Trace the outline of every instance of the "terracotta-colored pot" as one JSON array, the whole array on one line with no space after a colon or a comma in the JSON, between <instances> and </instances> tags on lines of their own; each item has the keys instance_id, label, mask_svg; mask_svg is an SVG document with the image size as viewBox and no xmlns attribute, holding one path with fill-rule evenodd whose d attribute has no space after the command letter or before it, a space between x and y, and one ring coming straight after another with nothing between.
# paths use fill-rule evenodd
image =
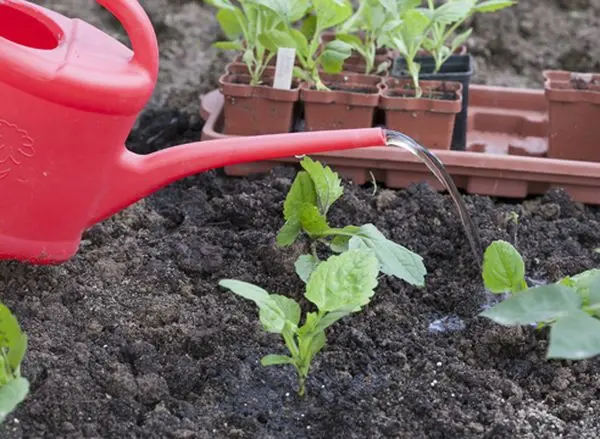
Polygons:
<instances>
[{"instance_id":1,"label":"terracotta-colored pot","mask_svg":"<svg viewBox=\"0 0 600 439\"><path fill-rule=\"evenodd\" d=\"M419 81L424 94L419 98L414 97L415 92L411 80L405 79L387 78L386 83L386 89L383 90L380 103L380 108L384 109L387 128L399 131L411 137L423 146L432 149L450 149L456 115L461 112L462 102L462 83L451 81L446 82L438 81Z\"/></svg>"},{"instance_id":2,"label":"terracotta-colored pot","mask_svg":"<svg viewBox=\"0 0 600 439\"><path fill-rule=\"evenodd\" d=\"M600 205L600 162L588 162L542 158L547 142L547 105L543 90L471 85L468 145L466 151L446 150L435 151L458 187L468 193L517 199L544 194L551 188L561 187L577 202ZM399 148L387 147L369 147L312 155L312 159L324 161L339 173L359 186L374 180L391 189L409 187L416 182L426 182L439 191L445 189L416 156ZM223 96L217 89L201 96L200 112L205 121L202 132L201 140L212 140L228 138L223 132ZM232 176L246 176L270 172L272 168L281 164L298 164L298 157L285 157L239 164L224 167L225 174Z\"/></svg>"},{"instance_id":3,"label":"terracotta-colored pot","mask_svg":"<svg viewBox=\"0 0 600 439\"><path fill-rule=\"evenodd\" d=\"M274 73L274 68L267 68L263 77L265 85L249 86L250 79L247 68L244 64L237 63L228 65L226 73L219 78L220 89L225 98L224 109L224 133L231 135L259 135L291 132L293 121L295 105L298 101L299 93L298 83L294 82L290 90L272 88Z\"/></svg>"},{"instance_id":4,"label":"terracotta-colored pot","mask_svg":"<svg viewBox=\"0 0 600 439\"><path fill-rule=\"evenodd\" d=\"M544 71L545 85L545 94L548 104L548 157L569 160L600 162L600 74L587 74L564 71Z\"/></svg>"},{"instance_id":5,"label":"terracotta-colored pot","mask_svg":"<svg viewBox=\"0 0 600 439\"><path fill-rule=\"evenodd\" d=\"M332 75L321 73L321 80L331 89L327 91L316 90L313 84L303 82L300 87L300 100L304 106L305 131L341 129L366 128L373 126L374 113L379 103L380 93L383 85L381 76L353 74L352 75L338 74Z\"/></svg>"}]
</instances>

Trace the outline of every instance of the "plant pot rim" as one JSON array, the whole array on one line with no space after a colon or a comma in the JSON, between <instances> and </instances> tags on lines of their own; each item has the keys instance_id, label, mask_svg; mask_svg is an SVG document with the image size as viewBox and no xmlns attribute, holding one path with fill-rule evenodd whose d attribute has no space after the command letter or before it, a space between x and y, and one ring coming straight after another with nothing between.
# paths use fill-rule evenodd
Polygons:
<instances>
[{"instance_id":1,"label":"plant pot rim","mask_svg":"<svg viewBox=\"0 0 600 439\"><path fill-rule=\"evenodd\" d=\"M279 101L287 101L294 102L298 100L299 94L299 84L293 82L291 89L276 89L269 85L254 85L232 82L232 78L241 77L249 79L249 75L227 72L220 76L218 81L221 92L227 96L243 98L258 97ZM270 80L272 77L267 76Z\"/></svg>"},{"instance_id":2,"label":"plant pot rim","mask_svg":"<svg viewBox=\"0 0 600 439\"><path fill-rule=\"evenodd\" d=\"M481 152L439 150L435 152L462 189L466 189L468 193L521 199L530 195L542 194L551 186L563 187L579 202L600 205L600 163L533 157L522 155L510 155ZM312 155L312 159L324 159L332 166L347 167L355 175L351 177L358 185L370 181L369 170L376 170L378 181L387 182L390 188L406 187L414 182L416 173L419 179L430 174L418 159L408 152L389 147L369 147ZM527 117L542 121L545 115L543 90L472 85L471 113L485 115L487 120L497 115L511 116L520 121L525 111ZM219 126L223 105L223 98L218 89L201 96L201 115L206 120L202 132L202 140L212 140L231 137L222 133ZM242 165L242 168L230 167L232 176L266 172L277 163L297 163L297 158L289 157ZM480 131L475 126L470 143L494 144L497 139L497 132ZM518 139L511 131L501 131L504 135ZM529 142L526 138L517 137L521 141ZM240 168L245 171L235 174ZM516 103L516 96L521 96Z\"/></svg>"},{"instance_id":3,"label":"plant pot rim","mask_svg":"<svg viewBox=\"0 0 600 439\"><path fill-rule=\"evenodd\" d=\"M339 74L332 74L320 73L321 80L327 85L333 83L341 85L347 85L349 89L327 90L316 90L313 83L304 81L300 85L300 99L307 103L336 104L342 104L354 106L361 106L376 107L379 103L381 90L384 86L382 77L375 75L367 75L355 73L349 74L343 72ZM361 87L372 89L372 93L368 93L352 91L352 88L359 88Z\"/></svg>"},{"instance_id":4,"label":"plant pot rim","mask_svg":"<svg viewBox=\"0 0 600 439\"><path fill-rule=\"evenodd\" d=\"M544 91L547 99L552 102L572 102L570 103L580 102L597 105L600 105L600 74L596 73L585 73L562 70L543 70L544 84ZM575 88L572 83L573 76L585 76L595 83L590 89L580 88L582 89Z\"/></svg>"},{"instance_id":5,"label":"plant pot rim","mask_svg":"<svg viewBox=\"0 0 600 439\"><path fill-rule=\"evenodd\" d=\"M387 87L381 91L381 98L380 107L385 110L398 111L427 111L432 112L458 114L462 109L462 84L457 81L435 81L423 80L418 82L425 93L431 92L439 96L444 91L455 94L455 99L451 100L441 99L435 99L424 96L417 98L409 96L395 96L391 94L403 91L412 91L402 86L407 85L412 86L412 80L406 79L388 78L385 80ZM443 86L443 91L436 91Z\"/></svg>"}]
</instances>

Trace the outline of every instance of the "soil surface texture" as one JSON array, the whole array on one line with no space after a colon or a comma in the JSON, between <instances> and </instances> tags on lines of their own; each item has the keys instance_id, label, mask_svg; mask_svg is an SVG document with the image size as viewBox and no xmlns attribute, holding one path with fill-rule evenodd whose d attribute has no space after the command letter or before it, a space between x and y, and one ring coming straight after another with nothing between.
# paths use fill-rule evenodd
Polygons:
<instances>
[{"instance_id":1,"label":"soil surface texture","mask_svg":"<svg viewBox=\"0 0 600 439\"><path fill-rule=\"evenodd\" d=\"M316 357L304 399L295 394L296 377L290 366L263 368L258 362L263 354L284 352L278 337L262 332L254 305L216 286L222 277L250 281L268 290L302 299L303 285L294 273L293 262L305 250L300 243L289 250L275 247L275 236L282 223L282 204L296 171L282 166L268 175L246 179L227 178L216 170L179 181L85 232L79 253L70 262L57 266L33 266L11 262L0 262L0 292L3 302L15 312L31 340L22 373L32 382L32 394L0 428L2 439L68 438L454 438L596 438L600 436L600 359L574 362L544 360L548 334L529 328L504 328L476 316L489 300L451 200L421 184L399 191L345 184L345 194L329 214L333 225L374 223L385 235L422 255L429 272L423 290L384 276L370 305L362 312L339 322L328 333L328 346ZM600 0L523 0L513 9L475 19L475 35L469 46L477 61L476 83L541 87L541 70L554 67L585 71L599 69ZM142 0L155 24L161 47L161 75L155 94L128 141L131 149L142 154L200 137L201 123L197 121L198 95L213 89L229 57L209 47L219 34L213 11L198 0ZM600 209L573 203L562 191L555 191L517 204L475 196L465 197L486 245L496 238L514 242L526 259L528 275L544 282L600 265ZM66 15L84 18L125 41L118 23L92 0L37 0ZM511 220L513 211L519 215L518 227Z\"/></svg>"}]
</instances>

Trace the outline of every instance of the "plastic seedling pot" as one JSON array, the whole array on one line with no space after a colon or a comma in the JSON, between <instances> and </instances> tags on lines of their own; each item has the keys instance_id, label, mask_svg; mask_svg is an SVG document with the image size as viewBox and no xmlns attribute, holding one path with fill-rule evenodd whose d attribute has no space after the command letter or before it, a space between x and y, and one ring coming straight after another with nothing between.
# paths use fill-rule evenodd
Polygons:
<instances>
[{"instance_id":1,"label":"plastic seedling pot","mask_svg":"<svg viewBox=\"0 0 600 439\"><path fill-rule=\"evenodd\" d=\"M473 64L472 57L468 54L464 55L452 55L442 66L438 73L433 73L435 66L434 58L430 56L419 56L414 59L421 65L420 79L424 80L447 81L454 81L461 82L462 86L462 105L461 112L457 114L453 132L451 149L456 150L466 150L467 121L469 98L469 86L473 71ZM404 58L400 57L394 59L393 66L390 75L398 78L406 78L410 77L407 70Z\"/></svg>"}]
</instances>

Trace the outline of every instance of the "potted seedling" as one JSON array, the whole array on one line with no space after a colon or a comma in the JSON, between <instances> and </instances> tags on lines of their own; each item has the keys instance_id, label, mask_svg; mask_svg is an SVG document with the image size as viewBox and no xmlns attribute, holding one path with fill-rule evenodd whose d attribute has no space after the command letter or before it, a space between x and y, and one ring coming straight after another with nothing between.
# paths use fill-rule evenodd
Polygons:
<instances>
[{"instance_id":1,"label":"potted seedling","mask_svg":"<svg viewBox=\"0 0 600 439\"><path fill-rule=\"evenodd\" d=\"M283 16L258 0L243 0L235 3L229 0L208 0L210 4L219 8L216 16L221 28L228 40L215 43L215 47L225 50L242 51L241 62L229 64L227 70L219 79L220 88L225 98L224 109L224 133L231 135L257 135L290 132L293 123L294 109L299 95L298 82L293 82L290 89L273 87L275 70L270 64L278 52L269 50L261 43L261 35L267 30L274 28L286 28L293 21L303 16L308 6L308 1L288 3L287 15Z\"/></svg>"},{"instance_id":2,"label":"potted seedling","mask_svg":"<svg viewBox=\"0 0 600 439\"><path fill-rule=\"evenodd\" d=\"M265 33L262 41L272 52L281 47L292 47L296 50L298 65L294 70L295 75L304 82L300 85L300 99L304 109L305 131L320 130L372 127L375 109L379 103L380 77L373 75L347 75L342 72L344 61L351 56L352 47L346 42L337 39L321 45L321 36L325 31L342 23L352 15L352 6L348 0L312 0L313 12L305 21L301 29L288 28L284 30L275 29Z\"/></svg>"},{"instance_id":3,"label":"potted seedling","mask_svg":"<svg viewBox=\"0 0 600 439\"><path fill-rule=\"evenodd\" d=\"M545 85L545 94L548 105L548 157L566 160L595 161L600 163L600 150L598 146L600 111L600 74L582 73L563 71L544 71Z\"/></svg>"},{"instance_id":4,"label":"potted seedling","mask_svg":"<svg viewBox=\"0 0 600 439\"><path fill-rule=\"evenodd\" d=\"M344 70L364 74L385 74L391 65L391 51L380 44L379 40L389 23L389 16L381 1L377 0L364 0L359 3L358 8L350 18L338 26L337 31L324 33L322 37L323 42L327 42L337 38L352 46L353 54L345 61Z\"/></svg>"},{"instance_id":5,"label":"potted seedling","mask_svg":"<svg viewBox=\"0 0 600 439\"><path fill-rule=\"evenodd\" d=\"M428 24L423 32L422 46L414 59L414 63L419 64L419 74L421 79L439 81L459 81L462 85L462 104L461 111L457 114L453 130L452 143L452 149L464 150L466 146L466 139L470 80L473 74L472 57L467 53L465 44L472 32L471 27L459 32L460 28L476 13L486 13L498 11L517 3L510 0L449 0L438 5L432 0L427 0L427 6L417 9L428 18ZM405 57L401 54L395 60L391 75L399 78L412 76Z\"/></svg>"},{"instance_id":6,"label":"potted seedling","mask_svg":"<svg viewBox=\"0 0 600 439\"><path fill-rule=\"evenodd\" d=\"M462 99L462 83L454 81L420 81L420 65L415 59L425 40L427 31L431 24L431 18L422 10L410 7L403 10L397 9L395 13L400 24L388 31L384 38L387 45L397 50L401 55L406 63L410 79L386 78L386 88L382 94L380 106L385 112L386 127L400 131L408 135L424 146L433 149L450 149L456 115L461 111Z\"/></svg>"}]
</instances>

